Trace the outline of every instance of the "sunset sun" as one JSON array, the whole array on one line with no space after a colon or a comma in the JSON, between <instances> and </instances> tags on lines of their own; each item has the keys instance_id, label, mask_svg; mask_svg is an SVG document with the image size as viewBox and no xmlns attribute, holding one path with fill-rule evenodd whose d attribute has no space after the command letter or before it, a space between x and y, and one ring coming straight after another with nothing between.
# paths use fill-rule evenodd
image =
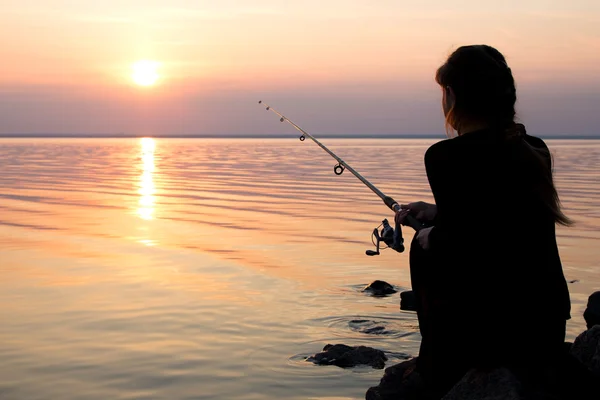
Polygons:
<instances>
[{"instance_id":1,"label":"sunset sun","mask_svg":"<svg viewBox=\"0 0 600 400\"><path fill-rule=\"evenodd\" d=\"M132 78L135 83L140 86L151 86L155 84L159 78L158 70L158 63L154 61L146 60L140 60L133 64L132 68L133 70L132 74Z\"/></svg>"}]
</instances>

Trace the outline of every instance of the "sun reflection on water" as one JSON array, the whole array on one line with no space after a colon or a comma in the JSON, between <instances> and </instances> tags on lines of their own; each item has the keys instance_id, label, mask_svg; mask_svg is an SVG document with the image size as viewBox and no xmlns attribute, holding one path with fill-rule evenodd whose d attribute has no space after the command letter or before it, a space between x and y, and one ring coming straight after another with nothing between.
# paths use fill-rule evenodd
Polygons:
<instances>
[{"instance_id":1,"label":"sun reflection on water","mask_svg":"<svg viewBox=\"0 0 600 400\"><path fill-rule=\"evenodd\" d=\"M140 195L138 213L140 217L146 220L150 220L153 219L155 199L155 187L153 179L153 174L155 170L155 152L156 144L154 139L150 138L142 138L140 141L142 157L142 174L140 178L140 186L138 192Z\"/></svg>"}]
</instances>

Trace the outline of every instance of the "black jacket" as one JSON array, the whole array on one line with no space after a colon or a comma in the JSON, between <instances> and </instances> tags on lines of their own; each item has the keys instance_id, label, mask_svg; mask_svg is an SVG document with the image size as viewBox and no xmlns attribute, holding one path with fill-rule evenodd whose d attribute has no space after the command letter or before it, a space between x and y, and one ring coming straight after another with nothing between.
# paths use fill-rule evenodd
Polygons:
<instances>
[{"instance_id":1,"label":"black jacket","mask_svg":"<svg viewBox=\"0 0 600 400\"><path fill-rule=\"evenodd\" d=\"M425 154L425 167L438 212L435 223L430 235L431 250L438 260L435 269L436 278L448 296L448 311L459 317L453 321L466 324L475 336L494 328L499 336L526 339L528 334L535 336L534 330L547 321L564 321L570 318L570 298L557 246L554 220L539 196L545 174L552 174L552 163L549 151L543 140L529 135L510 139L501 130L485 129L439 142L431 146ZM535 159L535 149L541 150L542 160Z\"/></svg>"}]
</instances>

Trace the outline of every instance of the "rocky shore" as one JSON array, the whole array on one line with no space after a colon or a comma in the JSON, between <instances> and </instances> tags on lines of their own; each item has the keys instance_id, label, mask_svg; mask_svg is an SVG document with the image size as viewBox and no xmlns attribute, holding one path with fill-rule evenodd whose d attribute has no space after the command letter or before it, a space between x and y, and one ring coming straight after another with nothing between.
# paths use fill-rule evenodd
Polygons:
<instances>
[{"instance_id":1,"label":"rocky shore","mask_svg":"<svg viewBox=\"0 0 600 400\"><path fill-rule=\"evenodd\" d=\"M534 379L503 367L487 371L472 369L462 378L441 400L541 400L600 399L600 292L596 292L589 297L584 316L588 329L580 334L573 343L565 343L565 355L554 367L540 366L540 374ZM418 357L386 368L379 385L369 388L366 394L366 400L418 400L431 398L425 385L416 368Z\"/></svg>"},{"instance_id":2,"label":"rocky shore","mask_svg":"<svg viewBox=\"0 0 600 400\"><path fill-rule=\"evenodd\" d=\"M534 372L513 370L506 368L498 368L490 370L470 369L454 387L440 399L430 394L427 386L417 370L418 356L387 368L378 385L368 389L365 396L366 400L547 400L600 399L600 290L589 296L586 309L584 313L587 329L579 335L573 343L565 342L564 353L551 365L540 363L539 369ZM383 351L365 346L350 346L343 344L328 344L318 353L305 359L319 365L333 365L344 368L362 365L378 369L383 369L388 358ZM365 287L362 291L376 297L384 297L398 291L387 282L378 280ZM400 306L401 310L416 311L416 304L413 292L409 290L400 293ZM384 326L370 329L384 330Z\"/></svg>"}]
</instances>

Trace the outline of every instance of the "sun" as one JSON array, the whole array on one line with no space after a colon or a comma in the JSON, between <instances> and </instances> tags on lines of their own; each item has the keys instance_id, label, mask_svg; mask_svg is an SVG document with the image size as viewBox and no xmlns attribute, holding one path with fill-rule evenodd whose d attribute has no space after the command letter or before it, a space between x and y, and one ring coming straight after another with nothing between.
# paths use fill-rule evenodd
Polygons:
<instances>
[{"instance_id":1,"label":"sun","mask_svg":"<svg viewBox=\"0 0 600 400\"><path fill-rule=\"evenodd\" d=\"M135 62L132 66L133 71L132 76L133 81L138 85L143 86L151 86L155 84L159 79L159 75L157 71L159 66L158 62L149 60L142 60Z\"/></svg>"}]
</instances>

